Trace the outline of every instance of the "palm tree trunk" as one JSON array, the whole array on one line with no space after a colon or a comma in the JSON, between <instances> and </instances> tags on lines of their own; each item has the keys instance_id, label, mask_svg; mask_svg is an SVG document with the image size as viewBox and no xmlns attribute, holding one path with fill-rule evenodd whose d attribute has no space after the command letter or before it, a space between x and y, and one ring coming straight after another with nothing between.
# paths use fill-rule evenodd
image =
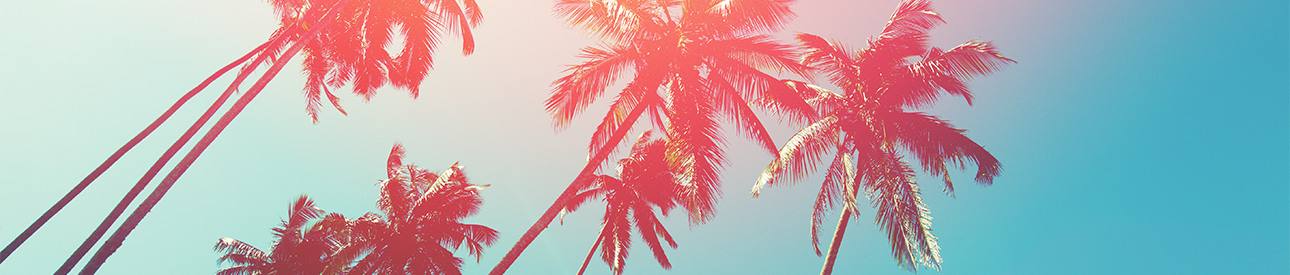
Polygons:
<instances>
[{"instance_id":1,"label":"palm tree trunk","mask_svg":"<svg viewBox=\"0 0 1290 275\"><path fill-rule=\"evenodd\" d=\"M274 63L256 83L229 109L176 166L172 170L155 189L113 234L107 241L95 254L79 274L86 275L94 274L114 251L120 247L126 237L142 220L160 200L164 195L200 155L229 124L263 89L289 61L292 57L306 45L302 41L316 36L322 30L327 28L338 13L339 9L347 5L352 0L342 0L331 8L315 27L311 29L287 50L280 55Z\"/></svg>"},{"instance_id":2,"label":"palm tree trunk","mask_svg":"<svg viewBox=\"0 0 1290 275\"><path fill-rule=\"evenodd\" d=\"M61 199L52 206L0 252L0 264L51 218L116 162L122 156L145 138L163 123L190 99L225 73L250 58L250 53L222 68L210 76L197 86L185 94L160 116L156 119L142 131L120 148L72 189ZM262 46L253 52L258 51L265 46Z\"/></svg>"},{"instance_id":3,"label":"palm tree trunk","mask_svg":"<svg viewBox=\"0 0 1290 275\"><path fill-rule=\"evenodd\" d=\"M229 86L198 120L192 124L188 130L161 156L145 174L119 202L103 221L54 274L59 275L68 274L90 249L94 244L98 242L110 227L129 205L164 166L218 110L241 84L255 69L260 64L270 55L261 53L255 60L242 69ZM246 62L250 57L263 52L267 48L282 41L286 36L282 35L277 38L266 42L245 55L241 58L225 67L220 73L238 64Z\"/></svg>"},{"instance_id":4,"label":"palm tree trunk","mask_svg":"<svg viewBox=\"0 0 1290 275\"><path fill-rule=\"evenodd\" d=\"M830 275L832 272L833 266L836 260L837 255L851 215L851 211L844 208L840 217L831 242L827 257L820 275Z\"/></svg>"},{"instance_id":5,"label":"palm tree trunk","mask_svg":"<svg viewBox=\"0 0 1290 275\"><path fill-rule=\"evenodd\" d=\"M582 275L589 264L589 263L598 247L604 238L606 233L603 226L602 227L599 234L595 242L591 248L589 252L576 275Z\"/></svg>"},{"instance_id":6,"label":"palm tree trunk","mask_svg":"<svg viewBox=\"0 0 1290 275\"><path fill-rule=\"evenodd\" d=\"M618 127L605 145L598 150L595 155L588 159L588 163L571 184L559 195L556 200L526 232L491 271L489 275L502 275L514 262L527 247L554 219L570 198L577 193L577 186L581 186L593 179L592 175L614 149L624 138L631 127L650 105L649 100L659 100L654 96L646 95L624 119L622 124ZM658 87L657 83L661 83L663 77L649 73L640 87ZM633 85L629 85L628 89L631 89Z\"/></svg>"}]
</instances>

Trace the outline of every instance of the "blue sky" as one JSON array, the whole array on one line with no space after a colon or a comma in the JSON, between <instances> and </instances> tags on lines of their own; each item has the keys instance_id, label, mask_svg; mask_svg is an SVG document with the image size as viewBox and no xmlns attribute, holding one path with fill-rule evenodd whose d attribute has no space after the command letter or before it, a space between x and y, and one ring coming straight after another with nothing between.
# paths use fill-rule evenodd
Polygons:
<instances>
[{"instance_id":1,"label":"blue sky","mask_svg":"<svg viewBox=\"0 0 1290 275\"><path fill-rule=\"evenodd\" d=\"M941 195L932 180L923 185L942 249L944 274L1290 274L1290 6L1284 1L937 1L933 3L948 22L933 33L933 44L946 48L973 39L993 41L1018 64L970 83L978 98L973 107L951 98L926 111L948 119L1004 162L1004 171L992 187L975 187L962 172L956 199ZM285 70L209 149L102 269L100 274L206 274L215 272L213 245L219 237L233 237L267 249L271 231L294 196L307 192L325 210L356 216L375 209L376 188L390 145L403 141L410 161L436 171L460 160L476 183L487 183L483 212L467 221L492 226L503 234L478 264L467 262L466 274L486 273L584 165L587 140L610 98L604 98L563 132L554 131L541 103L565 64L576 64L578 49L597 42L552 15L549 1L480 1L485 15L474 56L460 57L458 39L446 39L418 100L399 90L386 89L370 102L342 94L348 117L327 110L315 126L304 113L303 80L294 66ZM276 26L270 7L261 1L122 1L0 1L0 94L0 240L7 243L59 197L183 93L219 67L262 42ZM666 274L795 274L817 272L823 260L811 251L808 230L811 200L818 187L818 176L791 187L769 189L756 201L745 195L771 156L731 133L723 201L713 222L691 227L679 212L665 221L681 247L667 252L675 267ZM0 274L51 273L157 156L215 96L208 91L122 160L0 267ZM897 1L802 1L793 6L800 17L778 35L807 32L859 45L880 30ZM600 213L589 207L548 228L512 267L512 274L573 274L595 237ZM848 231L836 270L840 274L909 274L894 265L882 233L873 226L871 209L858 217ZM627 265L626 274L662 274L644 247L637 247ZM764 114L776 142L782 143L796 129ZM604 263L592 262L588 274L608 274Z\"/></svg>"}]
</instances>

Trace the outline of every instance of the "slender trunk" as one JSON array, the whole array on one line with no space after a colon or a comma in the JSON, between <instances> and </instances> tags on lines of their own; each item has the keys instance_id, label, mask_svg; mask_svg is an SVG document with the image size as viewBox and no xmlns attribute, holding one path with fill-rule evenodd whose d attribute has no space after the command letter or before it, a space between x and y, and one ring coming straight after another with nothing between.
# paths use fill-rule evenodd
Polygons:
<instances>
[{"instance_id":1,"label":"slender trunk","mask_svg":"<svg viewBox=\"0 0 1290 275\"><path fill-rule=\"evenodd\" d=\"M142 220L160 200L164 195L200 155L229 124L263 89L289 61L292 57L304 47L305 43L301 42L315 36L329 25L340 9L347 5L351 0L342 0L326 13L316 26L300 37L300 39L278 57L274 63L264 74L211 128L172 170L148 197L138 207L95 254L79 274L86 275L94 274L114 251L120 247L126 237Z\"/></svg>"},{"instance_id":2,"label":"slender trunk","mask_svg":"<svg viewBox=\"0 0 1290 275\"><path fill-rule=\"evenodd\" d=\"M595 242L591 248L589 252L576 275L582 275L585 271L589 263L598 247L604 238L605 233L603 225Z\"/></svg>"},{"instance_id":3,"label":"slender trunk","mask_svg":"<svg viewBox=\"0 0 1290 275\"><path fill-rule=\"evenodd\" d=\"M68 274L83 257L101 238L128 206L164 166L218 110L241 84L269 55L262 54L242 69L229 86L190 128L177 140L171 146L153 165L145 174L119 202L103 221L54 274L59 275ZM286 36L284 35L266 42L229 65L222 69L220 74L238 64L246 62L250 57L262 52L271 45L281 42Z\"/></svg>"},{"instance_id":4,"label":"slender trunk","mask_svg":"<svg viewBox=\"0 0 1290 275\"><path fill-rule=\"evenodd\" d=\"M650 105L649 100L659 100L654 96L646 95L624 119L622 124L618 127L605 145L598 150L595 155L590 158L584 168L575 179L559 196L543 214L526 232L491 271L489 275L502 275L514 262L527 247L554 219L570 198L577 193L577 186L581 186L593 179L592 175L595 171L622 140L638 119ZM654 84L662 81L660 76L650 75L644 87L658 87Z\"/></svg>"},{"instance_id":5,"label":"slender trunk","mask_svg":"<svg viewBox=\"0 0 1290 275\"><path fill-rule=\"evenodd\" d=\"M851 215L851 211L849 211L844 208L843 212L840 218L830 245L827 257L820 275L830 275L832 271L837 255Z\"/></svg>"},{"instance_id":6,"label":"slender trunk","mask_svg":"<svg viewBox=\"0 0 1290 275\"><path fill-rule=\"evenodd\" d=\"M149 135L190 99L222 75L250 57L248 55L222 68L210 76L197 86L185 94L160 116L156 119L142 131L115 152L99 166L74 187L61 199L52 206L0 252L0 264L51 218L116 162L122 156Z\"/></svg>"}]
</instances>

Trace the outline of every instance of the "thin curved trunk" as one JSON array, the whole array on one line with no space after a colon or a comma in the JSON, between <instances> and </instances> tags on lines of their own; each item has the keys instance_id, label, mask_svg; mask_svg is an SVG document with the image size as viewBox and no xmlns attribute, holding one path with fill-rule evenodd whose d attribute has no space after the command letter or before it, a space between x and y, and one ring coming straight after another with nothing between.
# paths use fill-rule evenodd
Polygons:
<instances>
[{"instance_id":1,"label":"thin curved trunk","mask_svg":"<svg viewBox=\"0 0 1290 275\"><path fill-rule=\"evenodd\" d=\"M491 271L489 275L502 275L514 262L527 247L554 219L564 207L568 201L577 193L577 186L581 186L593 179L592 175L596 170L622 140L638 119L648 107L648 100L657 100L655 96L646 95L624 119L622 125L616 130L609 140L595 155L588 159L588 163L575 179L560 195L556 200L526 232ZM644 87L659 87L652 84L662 82L661 76L650 76L656 79L650 79Z\"/></svg>"},{"instance_id":2,"label":"thin curved trunk","mask_svg":"<svg viewBox=\"0 0 1290 275\"><path fill-rule=\"evenodd\" d=\"M132 230L137 227L144 217L160 200L164 195L200 155L229 124L263 89L289 61L292 57L304 47L306 43L300 42L315 36L329 25L337 14L340 7L346 6L351 0L342 0L329 10L318 25L307 32L290 48L281 54L274 63L256 83L222 116L190 151L172 170L155 189L113 234L107 241L95 254L79 274L85 275L94 274L112 253L118 249Z\"/></svg>"},{"instance_id":3,"label":"thin curved trunk","mask_svg":"<svg viewBox=\"0 0 1290 275\"><path fill-rule=\"evenodd\" d=\"M164 166L219 109L241 84L269 55L264 53L243 68L228 87L189 129L177 140L171 146L153 165L145 174L119 202L103 221L54 274L61 275L70 273L75 266L101 238L128 206ZM251 57L264 51L269 46L281 41L287 35L283 35L262 44L223 69L217 74L221 74L230 68L245 62Z\"/></svg>"},{"instance_id":4,"label":"thin curved trunk","mask_svg":"<svg viewBox=\"0 0 1290 275\"><path fill-rule=\"evenodd\" d=\"M844 209L840 218L830 245L829 252L821 272L821 275L831 275L837 255L851 215L851 211Z\"/></svg>"},{"instance_id":5,"label":"thin curved trunk","mask_svg":"<svg viewBox=\"0 0 1290 275\"><path fill-rule=\"evenodd\" d=\"M95 180L127 152L149 135L189 100L214 81L237 65L250 58L249 54L236 61L225 66L210 76L197 86L185 94L160 116L102 163L73 188L61 199L52 206L0 252L0 264L41 227Z\"/></svg>"},{"instance_id":6,"label":"thin curved trunk","mask_svg":"<svg viewBox=\"0 0 1290 275\"><path fill-rule=\"evenodd\" d=\"M585 271L589 263L598 247L604 238L605 237L605 233L603 225L595 242L588 253L577 274L578 275L582 275Z\"/></svg>"}]
</instances>

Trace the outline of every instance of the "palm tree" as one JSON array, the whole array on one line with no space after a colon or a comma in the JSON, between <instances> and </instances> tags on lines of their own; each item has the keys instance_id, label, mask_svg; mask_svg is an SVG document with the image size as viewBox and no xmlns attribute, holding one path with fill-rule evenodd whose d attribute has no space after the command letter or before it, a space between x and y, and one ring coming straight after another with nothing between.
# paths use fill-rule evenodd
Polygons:
<instances>
[{"instance_id":1,"label":"palm tree","mask_svg":"<svg viewBox=\"0 0 1290 275\"><path fill-rule=\"evenodd\" d=\"M932 105L943 93L963 97L970 105L973 97L965 82L972 77L989 74L1014 61L1001 55L990 42L970 41L945 51L927 45L928 31L943 21L926 0L905 0L900 4L880 36L870 41L868 48L852 51L811 34L801 34L797 36L806 52L804 62L821 70L844 93L838 94L804 83L792 83L815 106L817 118L787 142L764 171L752 191L752 197L758 197L761 188L777 185L785 176L790 184L813 172L824 156L834 154L816 199L811 227L812 239L819 256L819 228L827 212L841 202L843 209L821 274L830 274L850 217L858 214L858 196L863 191L877 211L874 222L886 232L895 261L904 269L916 272L918 264L939 270L941 260L936 237L931 232L930 212L922 202L912 165L905 160L905 154L913 155L926 173L943 179L946 194L953 195L954 187L948 175L948 168L972 162L978 169L975 180L982 185L990 185L1001 170L999 161L981 146L964 135L965 130L956 128L941 118L909 110Z\"/></svg>"},{"instance_id":2,"label":"palm tree","mask_svg":"<svg viewBox=\"0 0 1290 275\"><path fill-rule=\"evenodd\" d=\"M327 214L315 206L313 200L303 195L289 206L287 218L277 227L273 228L275 238L273 246L267 253L247 243L231 238L222 238L215 244L214 251L225 254L218 259L218 263L231 263L232 265L219 270L216 275L257 275L280 274L338 274L352 262L352 258L344 258L336 252L344 246L346 241L347 221L343 216L335 213Z\"/></svg>"},{"instance_id":3,"label":"palm tree","mask_svg":"<svg viewBox=\"0 0 1290 275\"><path fill-rule=\"evenodd\" d=\"M595 179L592 174L618 146L640 117L648 117L655 127L666 130L668 148L681 170L685 198L681 204L687 208L691 223L702 223L711 218L720 192L719 169L724 164L723 142L719 121L728 120L740 132L771 152L775 151L774 143L750 107L749 99L765 99L763 106L781 109L809 108L803 100L791 101L793 94L777 79L761 70L768 69L804 74L806 67L796 63L796 50L762 33L778 30L793 14L788 7L789 0L716 1L712 0L560 0L555 10L571 24L584 28L606 40L604 46L584 48L582 56L586 61L569 69L569 74L555 81L552 95L546 102L547 110L553 114L555 127L562 128L595 101L626 71L635 71L635 76L619 94L593 135L589 148L590 160L571 184L516 243L490 274L501 275L582 187Z\"/></svg>"},{"instance_id":4,"label":"palm tree","mask_svg":"<svg viewBox=\"0 0 1290 275\"><path fill-rule=\"evenodd\" d=\"M365 254L346 274L460 274L462 259L454 256L452 252L464 244L477 261L482 255L482 249L496 241L498 232L486 226L474 224L463 224L459 220L478 213L483 201L477 192L488 185L471 185L460 165L454 164L440 175L403 162L404 152L402 145L395 144L387 161L388 178L380 183L380 196L377 202L380 213L369 213L350 223L351 245L341 250L342 254L356 255Z\"/></svg>"},{"instance_id":5,"label":"palm tree","mask_svg":"<svg viewBox=\"0 0 1290 275\"><path fill-rule=\"evenodd\" d=\"M561 217L567 213L575 211L585 202L601 197L607 204L602 220L602 227L578 274L582 274L599 246L602 252L602 258L615 274L622 274L631 244L631 230L634 226L654 254L655 258L663 268L670 269L671 265L658 238L662 237L674 249L678 246L653 212L656 207L664 216L678 205L681 186L674 172L675 168L670 166L666 158L666 144L661 140L651 140L649 131L645 131L633 146L629 157L618 161L619 178L598 174L592 184L580 187L578 192L561 213Z\"/></svg>"},{"instance_id":6,"label":"palm tree","mask_svg":"<svg viewBox=\"0 0 1290 275\"><path fill-rule=\"evenodd\" d=\"M324 90L332 103L340 110L337 99L326 86L338 88L353 83L355 92L367 99L374 95L373 90L388 82L410 90L413 96L418 94L418 87L433 61L430 57L441 29L462 34L464 42L463 53L473 53L473 39L469 31L483 18L474 0L464 0L463 5L454 0L413 1L409 0L363 1L356 5L350 5L350 0L329 1L325 0L303 1L271 0L284 24L271 41L287 40L276 47L269 47L260 54L273 60L273 65L216 123L99 250L83 270L81 274L93 274L110 255L120 246L124 239L204 150L299 50L306 49L305 70L310 79L306 85L307 111L315 120L319 94L317 90ZM403 30L405 47L397 57L390 57L383 47L390 42L389 31L396 26ZM332 77L328 83L320 83L321 75ZM287 42L293 42L290 48L280 51ZM241 84L240 79L231 85L230 89ZM122 199L126 205L131 198Z\"/></svg>"}]
</instances>

